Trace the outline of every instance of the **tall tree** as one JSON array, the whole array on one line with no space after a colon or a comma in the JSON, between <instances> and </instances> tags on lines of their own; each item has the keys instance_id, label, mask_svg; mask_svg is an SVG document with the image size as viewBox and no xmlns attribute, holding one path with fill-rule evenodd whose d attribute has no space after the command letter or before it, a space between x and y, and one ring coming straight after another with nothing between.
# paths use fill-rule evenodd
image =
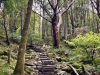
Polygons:
<instances>
[{"instance_id":1,"label":"tall tree","mask_svg":"<svg viewBox=\"0 0 100 75\"><path fill-rule=\"evenodd\" d=\"M96 9L98 17L100 18L100 0L90 0L93 7Z\"/></svg>"},{"instance_id":2,"label":"tall tree","mask_svg":"<svg viewBox=\"0 0 100 75\"><path fill-rule=\"evenodd\" d=\"M74 1L70 2L68 6L65 5L65 8L64 5L61 3L59 3L63 1L59 0L47 0L49 1L41 0L36 0L40 3L40 7L42 7L42 8L46 13L46 17L48 15L51 20L49 21L52 25L53 35L53 46L55 47L59 47L59 30L60 26L62 23L62 16L71 6L75 1L76 0L72 0ZM43 16L42 17L47 20L49 20ZM59 5L59 4L61 4L60 8ZM48 6L49 4L49 8L47 8ZM44 4L44 2L45 2L45 3ZM47 11L47 9L48 9L48 10ZM50 9L52 10L49 10ZM63 11L63 9L64 9L64 10Z\"/></svg>"},{"instance_id":3,"label":"tall tree","mask_svg":"<svg viewBox=\"0 0 100 75\"><path fill-rule=\"evenodd\" d=\"M28 31L30 19L31 13L33 2L33 0L28 0L27 14L26 15L25 22L23 28L21 39L19 47L18 58L17 57L17 62L14 72L15 75L24 75L24 67L25 57L25 53L27 41Z\"/></svg>"}]
</instances>

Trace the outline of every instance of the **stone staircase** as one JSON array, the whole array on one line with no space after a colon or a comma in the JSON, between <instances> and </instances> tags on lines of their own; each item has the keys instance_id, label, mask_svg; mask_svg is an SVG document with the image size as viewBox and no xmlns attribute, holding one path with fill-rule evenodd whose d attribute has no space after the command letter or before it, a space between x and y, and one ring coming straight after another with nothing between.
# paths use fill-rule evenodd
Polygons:
<instances>
[{"instance_id":1,"label":"stone staircase","mask_svg":"<svg viewBox=\"0 0 100 75\"><path fill-rule=\"evenodd\" d=\"M34 64L37 66L33 67L37 70L38 70L38 75L56 75L54 74L56 66L55 65L55 61L50 59L48 55L46 54L44 50L38 47L34 47L36 46L30 48L32 49L36 52L38 61L37 60L37 64ZM39 63L38 64L38 62L39 62Z\"/></svg>"}]
</instances>

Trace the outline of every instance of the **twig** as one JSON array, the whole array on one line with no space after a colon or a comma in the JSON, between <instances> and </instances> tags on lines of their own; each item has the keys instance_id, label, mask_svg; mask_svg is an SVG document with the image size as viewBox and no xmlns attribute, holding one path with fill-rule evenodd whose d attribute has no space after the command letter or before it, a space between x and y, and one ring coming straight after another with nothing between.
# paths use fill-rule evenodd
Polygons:
<instances>
[{"instance_id":1,"label":"twig","mask_svg":"<svg viewBox=\"0 0 100 75\"><path fill-rule=\"evenodd\" d=\"M40 14L36 12L33 10L33 12L37 14L44 19L49 22L52 23L51 21L44 17Z\"/></svg>"},{"instance_id":2,"label":"twig","mask_svg":"<svg viewBox=\"0 0 100 75\"><path fill-rule=\"evenodd\" d=\"M84 66L82 66L82 70L84 74L87 73L85 74L92 75L87 71L85 70Z\"/></svg>"}]
</instances>

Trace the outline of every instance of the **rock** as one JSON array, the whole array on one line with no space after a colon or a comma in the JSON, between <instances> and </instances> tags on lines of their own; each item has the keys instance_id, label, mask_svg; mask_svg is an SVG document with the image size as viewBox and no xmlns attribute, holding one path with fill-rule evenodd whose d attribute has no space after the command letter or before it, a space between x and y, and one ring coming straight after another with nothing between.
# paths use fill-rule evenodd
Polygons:
<instances>
[{"instance_id":1,"label":"rock","mask_svg":"<svg viewBox=\"0 0 100 75\"><path fill-rule=\"evenodd\" d=\"M59 57L56 57L56 59L59 63L60 62L63 60Z\"/></svg>"}]
</instances>

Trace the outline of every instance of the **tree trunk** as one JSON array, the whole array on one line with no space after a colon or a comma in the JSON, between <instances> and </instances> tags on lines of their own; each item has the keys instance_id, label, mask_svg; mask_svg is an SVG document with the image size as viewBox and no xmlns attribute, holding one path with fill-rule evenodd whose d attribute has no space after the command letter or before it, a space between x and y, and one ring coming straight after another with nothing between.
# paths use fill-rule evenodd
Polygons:
<instances>
[{"instance_id":1,"label":"tree trunk","mask_svg":"<svg viewBox=\"0 0 100 75\"><path fill-rule=\"evenodd\" d=\"M10 64L11 54L12 48L12 44L9 45L8 56L8 64Z\"/></svg>"},{"instance_id":2,"label":"tree trunk","mask_svg":"<svg viewBox=\"0 0 100 75\"><path fill-rule=\"evenodd\" d=\"M100 0L97 0L96 2L97 8L96 8L99 19L100 17Z\"/></svg>"},{"instance_id":3,"label":"tree trunk","mask_svg":"<svg viewBox=\"0 0 100 75\"><path fill-rule=\"evenodd\" d=\"M33 32L35 35L35 26L36 22L35 19L36 17L34 12L34 19L33 28Z\"/></svg>"},{"instance_id":4,"label":"tree trunk","mask_svg":"<svg viewBox=\"0 0 100 75\"><path fill-rule=\"evenodd\" d=\"M3 20L4 20L3 24L5 32L6 40L7 45L10 45L10 42L8 37L8 33L7 29L6 22L5 12L3 10Z\"/></svg>"},{"instance_id":5,"label":"tree trunk","mask_svg":"<svg viewBox=\"0 0 100 75\"><path fill-rule=\"evenodd\" d=\"M57 24L57 15L55 13L52 19L52 23L53 33L53 46L56 48L60 47L59 46L59 38L58 40L59 37Z\"/></svg>"},{"instance_id":6,"label":"tree trunk","mask_svg":"<svg viewBox=\"0 0 100 75\"><path fill-rule=\"evenodd\" d=\"M46 27L45 23L45 19L43 19L42 22L42 37L43 41L45 38L45 25ZM45 12L44 9L42 14L44 15L42 16L45 16Z\"/></svg>"},{"instance_id":7,"label":"tree trunk","mask_svg":"<svg viewBox=\"0 0 100 75\"><path fill-rule=\"evenodd\" d=\"M22 32L24 23L24 10L21 6L21 10L20 8L21 11L20 13L21 23L21 34L22 36Z\"/></svg>"},{"instance_id":8,"label":"tree trunk","mask_svg":"<svg viewBox=\"0 0 100 75\"><path fill-rule=\"evenodd\" d=\"M68 13L65 14L65 19L64 32L64 39L66 39L67 41L68 37Z\"/></svg>"},{"instance_id":9,"label":"tree trunk","mask_svg":"<svg viewBox=\"0 0 100 75\"><path fill-rule=\"evenodd\" d=\"M33 0L29 0L28 3L27 12L24 25L23 28L21 40L19 47L18 58L17 57L17 62L14 72L15 75L24 75L24 67L25 57L25 53L27 41L28 31L30 19L31 13L32 8Z\"/></svg>"}]
</instances>

